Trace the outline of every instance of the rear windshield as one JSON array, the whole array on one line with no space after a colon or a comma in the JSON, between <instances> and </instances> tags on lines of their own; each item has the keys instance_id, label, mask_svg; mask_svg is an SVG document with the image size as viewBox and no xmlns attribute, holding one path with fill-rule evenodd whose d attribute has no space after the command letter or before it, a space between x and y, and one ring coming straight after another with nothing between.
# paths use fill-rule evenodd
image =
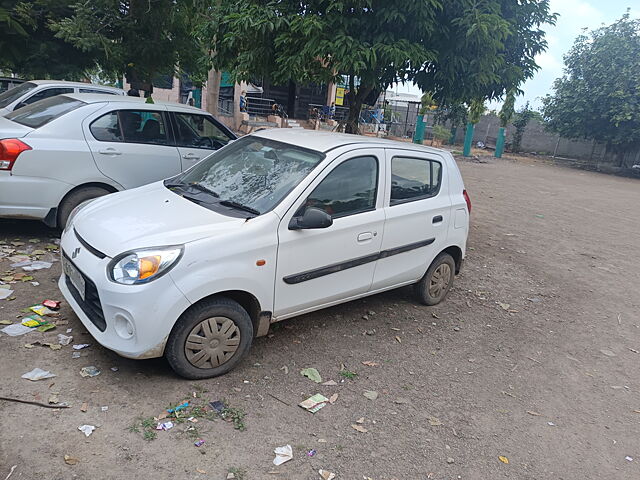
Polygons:
<instances>
[{"instance_id":1,"label":"rear windshield","mask_svg":"<svg viewBox=\"0 0 640 480\"><path fill-rule=\"evenodd\" d=\"M22 125L36 129L78 108L87 103L78 100L59 95L30 104L15 111L5 117L6 118Z\"/></svg>"},{"instance_id":2,"label":"rear windshield","mask_svg":"<svg viewBox=\"0 0 640 480\"><path fill-rule=\"evenodd\" d=\"M0 108L4 108L11 103L21 97L28 92L36 88L37 86L35 83L27 82L8 90L0 95Z\"/></svg>"}]
</instances>

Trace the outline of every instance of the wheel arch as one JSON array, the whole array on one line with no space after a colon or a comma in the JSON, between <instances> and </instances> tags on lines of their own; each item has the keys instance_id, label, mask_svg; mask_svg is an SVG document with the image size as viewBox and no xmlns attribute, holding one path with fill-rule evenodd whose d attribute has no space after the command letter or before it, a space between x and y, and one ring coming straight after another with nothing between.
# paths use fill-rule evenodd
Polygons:
<instances>
[{"instance_id":1,"label":"wheel arch","mask_svg":"<svg viewBox=\"0 0 640 480\"><path fill-rule=\"evenodd\" d=\"M462 250L459 246L453 245L448 247L441 251L438 255L445 253L451 255L454 260L455 264L455 275L459 274L462 266L463 255Z\"/></svg>"},{"instance_id":2,"label":"wheel arch","mask_svg":"<svg viewBox=\"0 0 640 480\"><path fill-rule=\"evenodd\" d=\"M102 188L110 193L115 193L121 190L110 184L102 182L87 182L74 187L65 193L58 203L58 205L50 210L44 220L45 224L50 227L55 228L58 222L58 211L65 200L72 194L82 189L92 187Z\"/></svg>"}]
</instances>

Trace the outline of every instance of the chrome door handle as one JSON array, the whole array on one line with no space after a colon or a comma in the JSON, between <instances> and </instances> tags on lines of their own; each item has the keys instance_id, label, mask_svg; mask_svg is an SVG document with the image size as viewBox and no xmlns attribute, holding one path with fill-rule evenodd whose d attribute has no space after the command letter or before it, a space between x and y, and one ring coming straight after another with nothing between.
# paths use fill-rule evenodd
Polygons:
<instances>
[{"instance_id":1,"label":"chrome door handle","mask_svg":"<svg viewBox=\"0 0 640 480\"><path fill-rule=\"evenodd\" d=\"M123 153L113 148L107 148L103 150L98 150L98 153L104 155L120 155Z\"/></svg>"},{"instance_id":2,"label":"chrome door handle","mask_svg":"<svg viewBox=\"0 0 640 480\"><path fill-rule=\"evenodd\" d=\"M357 238L358 242L363 242L369 240L371 240L373 237L374 236L372 232L366 232L359 234Z\"/></svg>"},{"instance_id":3,"label":"chrome door handle","mask_svg":"<svg viewBox=\"0 0 640 480\"><path fill-rule=\"evenodd\" d=\"M183 159L192 160L199 160L200 158L201 157L196 154L192 153L186 153L188 154L183 154L182 157Z\"/></svg>"}]
</instances>

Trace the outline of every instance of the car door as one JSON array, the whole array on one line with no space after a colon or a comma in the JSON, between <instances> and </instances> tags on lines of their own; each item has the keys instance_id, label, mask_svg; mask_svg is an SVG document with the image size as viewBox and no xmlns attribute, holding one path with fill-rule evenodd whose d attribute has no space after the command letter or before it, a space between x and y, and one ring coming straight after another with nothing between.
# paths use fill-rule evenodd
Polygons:
<instances>
[{"instance_id":1,"label":"car door","mask_svg":"<svg viewBox=\"0 0 640 480\"><path fill-rule=\"evenodd\" d=\"M176 144L180 154L182 167L183 171L188 169L192 166L211 153L227 144L231 140L235 139L235 136L210 115L185 112L170 112L174 121L174 129L176 137Z\"/></svg>"},{"instance_id":2,"label":"car door","mask_svg":"<svg viewBox=\"0 0 640 480\"><path fill-rule=\"evenodd\" d=\"M384 204L385 222L380 258L377 263L372 289L376 290L411 282L420 279L433 259L441 250L446 242L451 206L448 185L448 175L444 159L434 154L408 150L386 149L387 185Z\"/></svg>"},{"instance_id":3,"label":"car door","mask_svg":"<svg viewBox=\"0 0 640 480\"><path fill-rule=\"evenodd\" d=\"M384 217L382 206L384 194L385 163L383 149L362 149L340 156L314 180L283 217L278 230L279 241L275 287L275 316L281 318L320 308L367 292L371 286L376 260L380 250ZM326 229L291 230L289 226L292 218L301 216L310 207L320 208L332 216L333 224Z\"/></svg>"},{"instance_id":4,"label":"car door","mask_svg":"<svg viewBox=\"0 0 640 480\"><path fill-rule=\"evenodd\" d=\"M127 189L143 185L173 176L181 172L180 154L174 145L165 108L160 106L150 107L144 107L113 109L107 112L102 111L98 114L88 118L84 123L85 136L97 166L102 173Z\"/></svg>"},{"instance_id":5,"label":"car door","mask_svg":"<svg viewBox=\"0 0 640 480\"><path fill-rule=\"evenodd\" d=\"M33 103L37 101L52 97L58 95L65 94L74 93L74 87L52 87L46 88L46 87L39 90L27 97L20 101L14 108L14 110Z\"/></svg>"}]
</instances>

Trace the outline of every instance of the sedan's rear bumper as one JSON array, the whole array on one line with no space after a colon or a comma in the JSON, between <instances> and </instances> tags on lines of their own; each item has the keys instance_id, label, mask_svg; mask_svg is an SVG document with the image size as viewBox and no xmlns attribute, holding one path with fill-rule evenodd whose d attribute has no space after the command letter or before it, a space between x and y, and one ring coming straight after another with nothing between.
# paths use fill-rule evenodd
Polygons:
<instances>
[{"instance_id":1,"label":"sedan's rear bumper","mask_svg":"<svg viewBox=\"0 0 640 480\"><path fill-rule=\"evenodd\" d=\"M0 171L0 217L7 218L18 218L44 220L52 209L57 207L60 200L74 186L50 178L13 175L7 171Z\"/></svg>"}]
</instances>

